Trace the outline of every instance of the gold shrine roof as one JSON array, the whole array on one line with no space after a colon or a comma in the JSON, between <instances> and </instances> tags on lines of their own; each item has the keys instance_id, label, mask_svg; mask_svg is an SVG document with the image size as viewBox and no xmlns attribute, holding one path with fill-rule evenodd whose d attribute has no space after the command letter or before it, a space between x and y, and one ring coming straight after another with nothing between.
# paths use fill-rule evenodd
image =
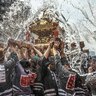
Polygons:
<instances>
[{"instance_id":1,"label":"gold shrine roof","mask_svg":"<svg viewBox=\"0 0 96 96\"><path fill-rule=\"evenodd\" d=\"M29 26L30 31L38 35L40 35L42 31L43 32L45 32L43 34L47 32L53 32L51 31L55 29L56 29L58 25L58 22L54 22L51 20L46 19L42 19L40 20L39 20L34 23L30 24L30 28ZM50 33L48 33L49 36ZM47 35L48 34L46 34L46 35Z\"/></svg>"}]
</instances>

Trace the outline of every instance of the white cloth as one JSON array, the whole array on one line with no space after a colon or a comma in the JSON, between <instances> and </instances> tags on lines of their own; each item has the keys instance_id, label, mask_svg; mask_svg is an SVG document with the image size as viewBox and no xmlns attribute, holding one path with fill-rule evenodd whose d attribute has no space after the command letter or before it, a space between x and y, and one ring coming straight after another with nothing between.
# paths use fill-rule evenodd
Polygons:
<instances>
[{"instance_id":1,"label":"white cloth","mask_svg":"<svg viewBox=\"0 0 96 96\"><path fill-rule=\"evenodd\" d=\"M2 83L6 82L6 77L5 70L5 66L4 65L0 65L0 83Z\"/></svg>"}]
</instances>

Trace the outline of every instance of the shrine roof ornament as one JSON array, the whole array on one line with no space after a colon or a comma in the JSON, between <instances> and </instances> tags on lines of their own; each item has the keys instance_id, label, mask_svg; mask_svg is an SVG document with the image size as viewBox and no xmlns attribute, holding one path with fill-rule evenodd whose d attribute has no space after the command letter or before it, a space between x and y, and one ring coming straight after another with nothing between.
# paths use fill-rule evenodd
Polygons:
<instances>
[{"instance_id":1,"label":"shrine roof ornament","mask_svg":"<svg viewBox=\"0 0 96 96\"><path fill-rule=\"evenodd\" d=\"M35 19L30 25L29 28L30 32L32 32L40 36L42 35L42 31L44 35L44 31L46 34L47 35L49 35L50 33L51 32L59 26L59 22L55 20L54 15L55 15L53 11L52 13L52 9L50 12L49 9L45 9L47 10L42 10L44 11L40 13L43 13L40 19L39 16L36 18ZM40 14L39 13L39 15L40 15ZM47 34L47 33L48 33L49 34Z\"/></svg>"},{"instance_id":2,"label":"shrine roof ornament","mask_svg":"<svg viewBox=\"0 0 96 96\"><path fill-rule=\"evenodd\" d=\"M54 22L48 18L41 18L41 19L33 23L32 21L32 24L30 24L29 28L31 32L33 32L37 34L37 36L39 32L44 32L48 31L46 32L51 31L57 28L58 26L58 22Z\"/></svg>"},{"instance_id":3,"label":"shrine roof ornament","mask_svg":"<svg viewBox=\"0 0 96 96\"><path fill-rule=\"evenodd\" d=\"M44 43L42 44L47 43L53 38L54 38L58 37L61 30L59 29L61 29L59 25L59 21L57 20L55 16L56 16L56 12L50 9L51 8L46 8L45 10L41 10L41 12L39 12L38 17L36 14L36 18L35 16L34 20L32 20L32 21L29 26L30 27L28 27L31 33L36 33L34 34L38 35L38 39L35 39L35 43L37 44Z\"/></svg>"}]
</instances>

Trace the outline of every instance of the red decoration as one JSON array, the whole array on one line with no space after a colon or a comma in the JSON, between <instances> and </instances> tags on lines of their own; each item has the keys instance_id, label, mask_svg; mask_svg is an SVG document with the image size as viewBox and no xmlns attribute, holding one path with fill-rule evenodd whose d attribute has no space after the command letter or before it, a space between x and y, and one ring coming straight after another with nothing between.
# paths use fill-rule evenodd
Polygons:
<instances>
[{"instance_id":1,"label":"red decoration","mask_svg":"<svg viewBox=\"0 0 96 96\"><path fill-rule=\"evenodd\" d=\"M36 78L37 78L37 74L33 73L31 73L27 75L21 75L20 80L20 85L23 87L27 87L33 84Z\"/></svg>"},{"instance_id":2,"label":"red decoration","mask_svg":"<svg viewBox=\"0 0 96 96\"><path fill-rule=\"evenodd\" d=\"M37 74L36 73L32 73L31 75L30 73L30 84L33 85L36 78L37 78Z\"/></svg>"},{"instance_id":3,"label":"red decoration","mask_svg":"<svg viewBox=\"0 0 96 96\"><path fill-rule=\"evenodd\" d=\"M66 85L66 89L70 90L74 90L75 85L76 75L70 74Z\"/></svg>"},{"instance_id":4,"label":"red decoration","mask_svg":"<svg viewBox=\"0 0 96 96\"><path fill-rule=\"evenodd\" d=\"M30 77L27 75L21 75L20 80L20 84L22 87L26 87L30 86Z\"/></svg>"}]
</instances>

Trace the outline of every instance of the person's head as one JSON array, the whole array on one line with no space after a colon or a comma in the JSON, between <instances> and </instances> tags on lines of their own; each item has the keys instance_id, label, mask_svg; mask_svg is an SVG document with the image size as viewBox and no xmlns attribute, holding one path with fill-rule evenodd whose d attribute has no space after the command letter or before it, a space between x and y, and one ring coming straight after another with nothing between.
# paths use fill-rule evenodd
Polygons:
<instances>
[{"instance_id":1,"label":"person's head","mask_svg":"<svg viewBox=\"0 0 96 96\"><path fill-rule=\"evenodd\" d=\"M36 70L39 68L42 61L42 59L39 59L41 58L36 55L32 57L30 61L32 69L35 71Z\"/></svg>"},{"instance_id":2,"label":"person's head","mask_svg":"<svg viewBox=\"0 0 96 96\"><path fill-rule=\"evenodd\" d=\"M20 63L24 69L25 70L29 70L31 65L29 61L25 59L22 59L20 62Z\"/></svg>"},{"instance_id":3,"label":"person's head","mask_svg":"<svg viewBox=\"0 0 96 96\"><path fill-rule=\"evenodd\" d=\"M4 60L4 49L2 48L0 48L0 62L3 62Z\"/></svg>"},{"instance_id":4,"label":"person's head","mask_svg":"<svg viewBox=\"0 0 96 96\"><path fill-rule=\"evenodd\" d=\"M49 57L49 66L48 66L50 70L55 71L56 67L55 65L55 61L54 56L50 56L52 57Z\"/></svg>"},{"instance_id":5,"label":"person's head","mask_svg":"<svg viewBox=\"0 0 96 96\"><path fill-rule=\"evenodd\" d=\"M91 63L92 68L95 72L96 70L96 58L93 57Z\"/></svg>"},{"instance_id":6,"label":"person's head","mask_svg":"<svg viewBox=\"0 0 96 96\"><path fill-rule=\"evenodd\" d=\"M68 70L70 69L70 65L66 57L62 58L61 57L61 62L64 68Z\"/></svg>"},{"instance_id":7,"label":"person's head","mask_svg":"<svg viewBox=\"0 0 96 96\"><path fill-rule=\"evenodd\" d=\"M71 64L67 63L65 65L64 63L64 68L68 70L70 69L70 65Z\"/></svg>"},{"instance_id":8,"label":"person's head","mask_svg":"<svg viewBox=\"0 0 96 96\"><path fill-rule=\"evenodd\" d=\"M54 47L56 48L60 48L61 43L61 39L59 38L55 38L54 43Z\"/></svg>"}]
</instances>

